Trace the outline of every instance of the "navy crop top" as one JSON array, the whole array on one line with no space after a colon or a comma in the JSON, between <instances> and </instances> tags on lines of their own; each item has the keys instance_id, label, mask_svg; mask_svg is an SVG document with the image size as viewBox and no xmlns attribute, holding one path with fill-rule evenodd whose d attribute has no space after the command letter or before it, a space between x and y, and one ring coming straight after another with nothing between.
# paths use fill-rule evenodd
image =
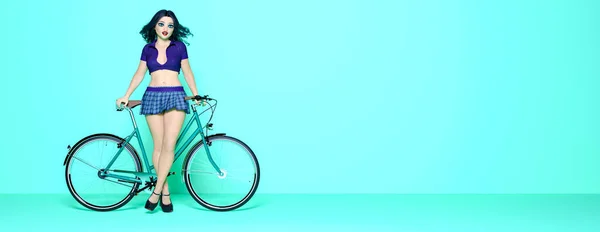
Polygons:
<instances>
[{"instance_id":1,"label":"navy crop top","mask_svg":"<svg viewBox=\"0 0 600 232\"><path fill-rule=\"evenodd\" d=\"M140 60L146 61L150 73L155 71L163 69L175 71L179 73L181 68L181 61L188 58L187 50L186 46L183 42L179 41L171 41L169 45L166 49L166 54L167 60L164 64L160 64L157 60L158 55L158 51L156 47L155 47L156 39L153 43L146 44L143 48Z\"/></svg>"}]
</instances>

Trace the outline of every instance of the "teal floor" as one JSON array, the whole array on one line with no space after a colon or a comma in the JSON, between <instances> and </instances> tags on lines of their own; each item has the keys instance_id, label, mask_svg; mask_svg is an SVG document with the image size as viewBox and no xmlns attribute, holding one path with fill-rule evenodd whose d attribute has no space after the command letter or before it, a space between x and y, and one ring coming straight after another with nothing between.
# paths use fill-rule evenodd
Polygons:
<instances>
[{"instance_id":1,"label":"teal floor","mask_svg":"<svg viewBox=\"0 0 600 232\"><path fill-rule=\"evenodd\" d=\"M90 211L78 205L69 194L59 195L0 195L0 231L158 231L153 229L169 229L193 231L270 231L409 231L565 231L600 231L600 195L270 195L258 194L245 206L235 211L225 212L215 212L204 209L186 194L173 195L174 212L166 215L158 208L152 213L146 211L143 207L144 202L149 195L145 193L136 197L126 206L118 210L110 212L98 212Z\"/></svg>"}]
</instances>

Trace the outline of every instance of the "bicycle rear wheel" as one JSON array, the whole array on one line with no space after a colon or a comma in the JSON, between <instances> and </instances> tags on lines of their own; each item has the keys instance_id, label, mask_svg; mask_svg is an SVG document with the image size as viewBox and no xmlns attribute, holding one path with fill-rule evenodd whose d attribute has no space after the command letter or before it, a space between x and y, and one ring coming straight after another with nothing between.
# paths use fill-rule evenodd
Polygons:
<instances>
[{"instance_id":1,"label":"bicycle rear wheel","mask_svg":"<svg viewBox=\"0 0 600 232\"><path fill-rule=\"evenodd\" d=\"M256 157L252 150L243 142L233 137L222 135L208 136L206 141L209 146L210 157L224 174L220 175L213 166L210 161L204 145L202 141L195 144L190 150L183 164L183 175L185 184L192 197L201 205L209 209L217 211L227 211L236 209L247 203L252 197L256 191L260 180L260 168Z\"/></svg>"},{"instance_id":2,"label":"bicycle rear wheel","mask_svg":"<svg viewBox=\"0 0 600 232\"><path fill-rule=\"evenodd\" d=\"M118 178L107 176L107 174L113 174L132 179L137 178L129 172L141 172L142 170L140 159L135 149L128 143L124 143L123 139L117 136L110 134L95 134L84 138L77 142L69 152L66 162L65 175L67 187L76 201L87 208L98 211L108 211L117 209L125 205L131 200L140 183L130 181L126 181L122 178ZM109 170L105 170L111 160L113 160L121 146L125 146L118 156L117 156Z\"/></svg>"}]
</instances>

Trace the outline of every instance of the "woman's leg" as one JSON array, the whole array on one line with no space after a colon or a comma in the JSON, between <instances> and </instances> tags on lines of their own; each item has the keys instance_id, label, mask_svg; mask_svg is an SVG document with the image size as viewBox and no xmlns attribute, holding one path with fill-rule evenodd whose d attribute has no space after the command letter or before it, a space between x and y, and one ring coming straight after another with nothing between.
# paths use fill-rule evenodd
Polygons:
<instances>
[{"instance_id":1,"label":"woman's leg","mask_svg":"<svg viewBox=\"0 0 600 232\"><path fill-rule=\"evenodd\" d=\"M152 136L154 148L152 154L152 161L156 172L158 173L160 169L159 159L161 154L162 149L164 126L163 122L165 117L161 114L154 115L146 115L146 119ZM152 203L157 203L160 196L151 193L149 200ZM153 191L160 194L160 191Z\"/></svg>"},{"instance_id":2,"label":"woman's leg","mask_svg":"<svg viewBox=\"0 0 600 232\"><path fill-rule=\"evenodd\" d=\"M163 139L161 153L159 160L160 169L158 171L158 178L156 187L157 191L160 190L164 194L170 194L169 190L162 185L167 186L166 178L170 170L173 163L175 145L185 118L185 112L181 111L173 110L164 113L164 122L163 120L164 130ZM170 197L163 197L163 204L170 204Z\"/></svg>"}]
</instances>

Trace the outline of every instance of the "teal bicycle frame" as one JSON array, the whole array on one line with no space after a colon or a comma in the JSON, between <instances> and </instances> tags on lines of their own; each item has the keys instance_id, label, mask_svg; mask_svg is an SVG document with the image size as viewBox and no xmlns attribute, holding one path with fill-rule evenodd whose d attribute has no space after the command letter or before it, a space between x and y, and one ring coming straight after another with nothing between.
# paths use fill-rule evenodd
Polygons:
<instances>
[{"instance_id":1,"label":"teal bicycle frame","mask_svg":"<svg viewBox=\"0 0 600 232\"><path fill-rule=\"evenodd\" d=\"M136 182L141 184L144 182L138 177L155 177L156 173L151 171L154 169L154 165L150 165L146 153L136 121L134 117L134 114L130 108L125 107L129 112L133 125L133 130L119 145L119 149L102 174L102 176L115 178L122 181L134 183ZM139 172L120 170L112 170L112 172L130 173L136 175L136 178L129 177L105 172L110 169L110 168L121 153L125 147L121 144L128 144L134 136L137 139L141 150L143 161L147 171ZM184 144L175 150L174 158L174 162L180 157L183 152L190 144L196 136L200 135L210 163L220 176L224 176L222 171L213 160L208 147L205 134L203 131L204 128L201 124L198 112L197 113L195 104L190 104L193 112L191 120L186 125L178 137L176 144L176 148L180 144L183 137L188 131L193 123L196 122L198 126L193 132L191 136L186 140Z\"/></svg>"}]
</instances>

